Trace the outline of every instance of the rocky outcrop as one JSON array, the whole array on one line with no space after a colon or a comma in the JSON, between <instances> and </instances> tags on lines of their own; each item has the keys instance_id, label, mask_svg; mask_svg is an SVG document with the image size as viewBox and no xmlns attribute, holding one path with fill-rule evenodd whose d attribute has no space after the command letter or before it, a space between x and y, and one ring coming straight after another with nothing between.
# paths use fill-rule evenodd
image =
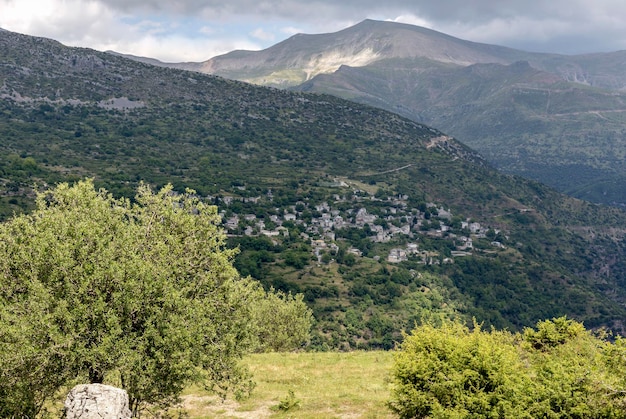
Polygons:
<instances>
[{"instance_id":1,"label":"rocky outcrop","mask_svg":"<svg viewBox=\"0 0 626 419\"><path fill-rule=\"evenodd\" d=\"M128 395L124 390L111 386L99 384L91 384L87 385L76 385L69 393L65 402L65 419L126 419L131 418Z\"/></svg>"}]
</instances>

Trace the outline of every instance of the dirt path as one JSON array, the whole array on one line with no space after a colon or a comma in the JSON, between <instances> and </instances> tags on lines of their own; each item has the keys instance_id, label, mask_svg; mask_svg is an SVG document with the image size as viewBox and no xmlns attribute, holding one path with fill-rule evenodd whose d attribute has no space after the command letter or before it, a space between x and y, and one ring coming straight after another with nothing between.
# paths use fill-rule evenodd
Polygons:
<instances>
[{"instance_id":1,"label":"dirt path","mask_svg":"<svg viewBox=\"0 0 626 419\"><path fill-rule=\"evenodd\" d=\"M223 401L218 396L198 396L191 395L182 397L182 407L190 413L190 417L240 418L243 419L261 419L270 417L272 413L269 405L262 405L253 410L243 411L239 410L241 406L238 402L228 399Z\"/></svg>"}]
</instances>

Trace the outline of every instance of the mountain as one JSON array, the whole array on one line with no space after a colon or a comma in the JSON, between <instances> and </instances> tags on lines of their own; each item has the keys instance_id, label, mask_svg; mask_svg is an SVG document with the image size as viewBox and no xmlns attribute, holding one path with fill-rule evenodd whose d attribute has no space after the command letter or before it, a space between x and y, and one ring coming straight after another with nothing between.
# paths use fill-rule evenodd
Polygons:
<instances>
[{"instance_id":1,"label":"mountain","mask_svg":"<svg viewBox=\"0 0 626 419\"><path fill-rule=\"evenodd\" d=\"M442 130L478 151L501 170L541 181L571 195L600 203L626 206L626 136L626 74L623 70L626 59L626 51L569 56L526 52L498 46L469 42L427 29L411 25L367 20L352 27L332 34L296 35L263 51L235 51L185 68L258 84L304 91L326 93L383 108Z\"/></svg>"},{"instance_id":2,"label":"mountain","mask_svg":"<svg viewBox=\"0 0 626 419\"><path fill-rule=\"evenodd\" d=\"M197 63L193 62L183 63L170 63L161 61L157 59L152 58L120 53L110 50L108 50L105 52L114 55L136 61L160 67L175 68L193 71L197 71L199 67Z\"/></svg>"},{"instance_id":3,"label":"mountain","mask_svg":"<svg viewBox=\"0 0 626 419\"><path fill-rule=\"evenodd\" d=\"M336 33L315 35L297 34L282 42L262 51L236 51L210 59L197 65L196 70L229 78L236 78L244 81L276 87L290 87L298 85L320 74L332 73L342 66L362 67L382 60L416 58L421 57L444 63L467 65L479 62L488 63L492 62L505 63L510 61L510 57L516 51L505 48L467 42L428 29L409 25L368 20Z\"/></svg>"},{"instance_id":4,"label":"mountain","mask_svg":"<svg viewBox=\"0 0 626 419\"><path fill-rule=\"evenodd\" d=\"M236 51L212 58L202 63L197 63L193 70L275 87L294 87L320 74L331 74L343 66L364 67L377 62L395 59L422 59L461 66L477 64L510 64L520 61L528 61L534 68L557 74L564 80L615 90L626 89L626 76L623 72L623 64L626 57L626 52L572 56L553 54L532 53L499 46L465 41L433 30L407 24L366 20L354 26L335 33L314 35L298 34L263 51Z\"/></svg>"},{"instance_id":5,"label":"mountain","mask_svg":"<svg viewBox=\"0 0 626 419\"><path fill-rule=\"evenodd\" d=\"M0 216L32 208L33 188L88 177L114 194L132 197L136 185L143 180L156 187L171 182L177 191L192 187L202 198L218 206L232 245L241 248L235 264L243 275L251 275L268 287L303 293L318 319L312 345L317 348L391 348L399 333L431 315L472 317L498 327L518 329L544 319L565 314L586 322L589 327L607 326L622 331L626 297L626 214L619 209L595 205L563 195L539 183L496 171L476 152L438 130L381 109L325 95L272 89L207 75L141 63L123 57L81 48L68 48L53 40L0 32Z\"/></svg>"}]
</instances>

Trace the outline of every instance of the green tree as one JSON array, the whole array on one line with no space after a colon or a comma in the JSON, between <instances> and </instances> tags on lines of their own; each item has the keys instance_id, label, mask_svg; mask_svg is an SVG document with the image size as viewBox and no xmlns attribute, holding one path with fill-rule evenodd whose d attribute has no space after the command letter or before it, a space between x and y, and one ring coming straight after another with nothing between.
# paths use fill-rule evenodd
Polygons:
<instances>
[{"instance_id":1,"label":"green tree","mask_svg":"<svg viewBox=\"0 0 626 419\"><path fill-rule=\"evenodd\" d=\"M280 291L276 292L272 289L266 293L260 288L257 301L254 305L253 315L254 335L258 340L254 348L256 352L287 351L303 347L308 343L311 325L313 320L311 311L304 302L302 294L294 295Z\"/></svg>"},{"instance_id":2,"label":"green tree","mask_svg":"<svg viewBox=\"0 0 626 419\"><path fill-rule=\"evenodd\" d=\"M193 193L175 194L170 185L154 194L146 184L139 187L134 204L126 199L115 199L104 190L96 191L91 180L71 186L64 184L37 197L37 208L32 214L19 216L0 226L0 407L0 417L33 417L58 388L75 380L116 383L128 391L133 412L137 414L147 404L166 406L174 402L186 384L197 381L215 389L241 391L251 390L251 380L237 364L243 354L259 347L261 305L267 297L278 307L294 304L294 300L265 293L258 284L238 275L231 263L235 252L224 248L225 236L219 227L220 220L215 207L203 204ZM293 327L308 327L305 320ZM302 315L308 312L298 306Z\"/></svg>"}]
</instances>

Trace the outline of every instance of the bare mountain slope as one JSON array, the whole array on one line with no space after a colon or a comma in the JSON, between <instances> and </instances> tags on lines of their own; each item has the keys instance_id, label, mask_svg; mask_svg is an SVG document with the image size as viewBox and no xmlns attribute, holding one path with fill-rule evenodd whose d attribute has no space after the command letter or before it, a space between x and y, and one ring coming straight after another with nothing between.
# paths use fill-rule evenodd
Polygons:
<instances>
[{"instance_id":1,"label":"bare mountain slope","mask_svg":"<svg viewBox=\"0 0 626 419\"><path fill-rule=\"evenodd\" d=\"M299 84L318 74L325 74L334 72L342 65L358 67L367 65L384 59L424 57L441 62L467 65L479 62L509 62L516 52L507 48L474 43L458 39L429 29L403 24L365 20L359 24L336 33L315 35L298 34L263 51L236 51L210 59L198 65L196 70L254 83L279 87L286 87Z\"/></svg>"},{"instance_id":2,"label":"bare mountain slope","mask_svg":"<svg viewBox=\"0 0 626 419\"><path fill-rule=\"evenodd\" d=\"M236 51L195 64L181 64L178 68L185 68L259 84L286 87L301 83L318 74L326 74L334 72L342 65L361 67L383 60L393 59L422 58L442 63L448 63L464 66L481 63L511 64L518 61L527 61L535 68L560 75L565 80L614 89L624 89L626 85L626 75L623 71L623 66L626 61L626 51L604 54L592 54L573 56L550 54L532 53L499 46L466 41L422 27L400 23L366 20L354 26L335 33L311 35L299 34L262 51Z\"/></svg>"}]
</instances>

